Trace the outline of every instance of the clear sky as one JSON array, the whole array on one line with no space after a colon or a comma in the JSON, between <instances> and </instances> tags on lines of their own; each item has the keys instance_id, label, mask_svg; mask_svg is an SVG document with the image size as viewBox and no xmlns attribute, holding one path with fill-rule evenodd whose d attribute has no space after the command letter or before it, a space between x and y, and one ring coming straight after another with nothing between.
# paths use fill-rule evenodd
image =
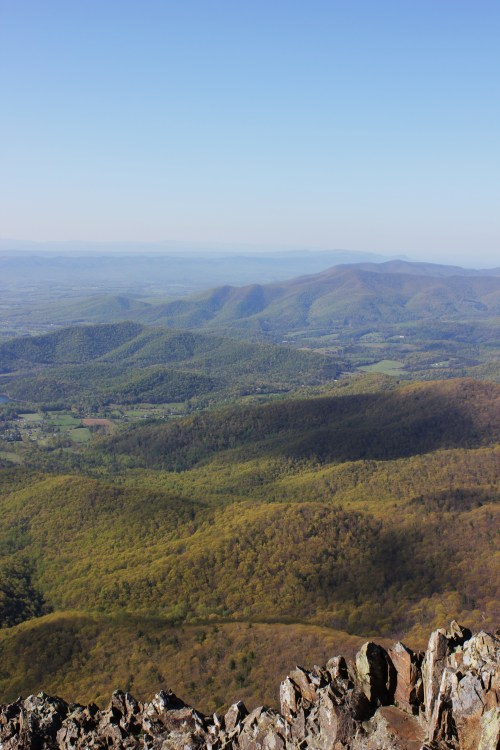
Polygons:
<instances>
[{"instance_id":1,"label":"clear sky","mask_svg":"<svg viewBox=\"0 0 500 750\"><path fill-rule=\"evenodd\" d=\"M0 0L0 237L40 240L176 240L373 251L438 261L500 266L500 2L493 0Z\"/></svg>"}]
</instances>

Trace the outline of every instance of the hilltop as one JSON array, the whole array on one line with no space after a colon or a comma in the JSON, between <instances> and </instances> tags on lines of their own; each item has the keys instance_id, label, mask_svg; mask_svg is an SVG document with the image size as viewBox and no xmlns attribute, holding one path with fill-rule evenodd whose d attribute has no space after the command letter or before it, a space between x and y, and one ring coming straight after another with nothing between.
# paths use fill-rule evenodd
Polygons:
<instances>
[{"instance_id":1,"label":"hilltop","mask_svg":"<svg viewBox=\"0 0 500 750\"><path fill-rule=\"evenodd\" d=\"M3 391L13 399L41 403L100 405L112 403L158 403L179 402L198 397L222 398L249 393L290 390L294 385L319 384L337 376L338 364L334 357L265 344L254 344L206 334L151 327L129 322L63 328L41 336L20 337L0 343L0 369Z\"/></svg>"}]
</instances>

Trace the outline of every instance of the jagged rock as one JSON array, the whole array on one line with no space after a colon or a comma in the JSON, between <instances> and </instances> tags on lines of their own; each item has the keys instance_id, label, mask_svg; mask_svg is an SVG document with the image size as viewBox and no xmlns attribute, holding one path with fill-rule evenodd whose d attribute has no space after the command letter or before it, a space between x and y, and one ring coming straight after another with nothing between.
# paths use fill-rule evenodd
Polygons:
<instances>
[{"instance_id":1,"label":"jagged rock","mask_svg":"<svg viewBox=\"0 0 500 750\"><path fill-rule=\"evenodd\" d=\"M445 667L445 661L448 654L448 642L445 631L441 629L432 633L430 637L422 669L424 694L425 714L428 721L430 720L439 691L443 672Z\"/></svg>"},{"instance_id":2,"label":"jagged rock","mask_svg":"<svg viewBox=\"0 0 500 750\"><path fill-rule=\"evenodd\" d=\"M310 672L298 667L283 681L280 689L281 713L261 707L249 713L242 702L234 703L223 717L206 717L183 702L171 691L160 691L150 702L142 703L129 694L116 690L107 708L101 711L93 704L86 707L65 702L42 693L0 708L0 750L500 750L500 641L493 636L482 632L475 635L453 623L448 631L441 629L432 634L423 662L423 681L420 672L421 656L397 642L388 652L369 642L358 653L355 666L340 657L331 658L325 668L314 667ZM397 705L385 705L393 699Z\"/></svg>"},{"instance_id":3,"label":"jagged rock","mask_svg":"<svg viewBox=\"0 0 500 750\"><path fill-rule=\"evenodd\" d=\"M18 747L17 741L20 731L20 725L21 707L18 703L7 705L2 707L0 714L0 742L4 750L11 750L11 748Z\"/></svg>"},{"instance_id":4,"label":"jagged rock","mask_svg":"<svg viewBox=\"0 0 500 750\"><path fill-rule=\"evenodd\" d=\"M282 717L274 711L262 707L258 707L246 717L243 721L240 734L236 739L237 746L243 750L284 750L287 742L287 730L286 723Z\"/></svg>"},{"instance_id":5,"label":"jagged rock","mask_svg":"<svg viewBox=\"0 0 500 750\"><path fill-rule=\"evenodd\" d=\"M452 707L452 712L460 744L465 750L471 750L478 746L481 735L481 728L480 724L484 709L483 685L480 676L468 672L461 680L457 680L451 695Z\"/></svg>"},{"instance_id":6,"label":"jagged rock","mask_svg":"<svg viewBox=\"0 0 500 750\"><path fill-rule=\"evenodd\" d=\"M315 703L318 699L317 689L321 686L321 678L313 672L307 672L298 666L288 677L297 687L301 696L302 702Z\"/></svg>"},{"instance_id":7,"label":"jagged rock","mask_svg":"<svg viewBox=\"0 0 500 750\"><path fill-rule=\"evenodd\" d=\"M428 725L427 738L432 742L447 745L455 746L456 734L452 713L452 693L456 688L457 677L453 670L445 666L441 675L441 682L435 699L433 704L433 708Z\"/></svg>"},{"instance_id":8,"label":"jagged rock","mask_svg":"<svg viewBox=\"0 0 500 750\"><path fill-rule=\"evenodd\" d=\"M99 709L93 703L86 707L74 705L68 714L63 724L57 733L56 738L58 747L71 747L79 750L91 746L97 746L97 740L93 741L100 715Z\"/></svg>"},{"instance_id":9,"label":"jagged rock","mask_svg":"<svg viewBox=\"0 0 500 750\"><path fill-rule=\"evenodd\" d=\"M229 708L224 717L224 724L226 732L232 732L237 726L249 713L246 707L243 702L239 701Z\"/></svg>"},{"instance_id":10,"label":"jagged rock","mask_svg":"<svg viewBox=\"0 0 500 750\"><path fill-rule=\"evenodd\" d=\"M348 670L346 661L344 657L340 655L330 658L328 661L325 668L329 673L332 679L347 679L348 675Z\"/></svg>"},{"instance_id":11,"label":"jagged rock","mask_svg":"<svg viewBox=\"0 0 500 750\"><path fill-rule=\"evenodd\" d=\"M124 693L121 691L115 691L112 696L110 704L107 710L102 715L100 723L103 728L103 732L108 736L123 737L131 734L136 735L141 731L142 726L139 718L142 712L143 708L129 693ZM113 728L110 732L107 725Z\"/></svg>"},{"instance_id":12,"label":"jagged rock","mask_svg":"<svg viewBox=\"0 0 500 750\"><path fill-rule=\"evenodd\" d=\"M331 682L331 676L328 670L322 670L317 667L312 671L307 671L298 667L280 684L280 700L281 712L289 722L295 719L298 715L303 707L308 708L319 701L319 690Z\"/></svg>"},{"instance_id":13,"label":"jagged rock","mask_svg":"<svg viewBox=\"0 0 500 750\"><path fill-rule=\"evenodd\" d=\"M12 748L29 749L37 747L56 748L56 735L68 712L68 706L64 701L41 692L37 695L30 695L24 701L20 698L17 704L6 707L2 712L0 723L0 740L3 750L8 750Z\"/></svg>"},{"instance_id":14,"label":"jagged rock","mask_svg":"<svg viewBox=\"0 0 500 750\"><path fill-rule=\"evenodd\" d=\"M347 746L350 740L358 732L359 725L348 706L337 706L325 695L322 699L318 714L319 715L318 738L314 746L322 750L328 750L338 744L342 746Z\"/></svg>"},{"instance_id":15,"label":"jagged rock","mask_svg":"<svg viewBox=\"0 0 500 750\"><path fill-rule=\"evenodd\" d=\"M441 682L429 723L429 738L435 741L456 742L462 750L475 750L479 746L482 735L482 717L488 709L497 706L499 702L498 686L499 682L500 642L491 635L481 632L460 645L448 656L443 670Z\"/></svg>"},{"instance_id":16,"label":"jagged rock","mask_svg":"<svg viewBox=\"0 0 500 750\"><path fill-rule=\"evenodd\" d=\"M349 693L347 697L347 703L349 706L352 717L359 721L364 721L371 717L373 713L373 707L369 700L361 688L357 687Z\"/></svg>"},{"instance_id":17,"label":"jagged rock","mask_svg":"<svg viewBox=\"0 0 500 750\"><path fill-rule=\"evenodd\" d=\"M356 670L361 688L372 705L386 705L392 702L396 684L396 672L386 650L375 643L367 642L361 648L356 655Z\"/></svg>"},{"instance_id":18,"label":"jagged rock","mask_svg":"<svg viewBox=\"0 0 500 750\"><path fill-rule=\"evenodd\" d=\"M280 706L281 712L287 721L291 723L297 714L300 698L300 694L294 682L288 677L280 684Z\"/></svg>"},{"instance_id":19,"label":"jagged rock","mask_svg":"<svg viewBox=\"0 0 500 750\"><path fill-rule=\"evenodd\" d=\"M431 634L422 667L422 671L425 711L425 715L428 723L431 719L435 702L439 693L442 676L447 658L457 646L461 645L472 636L468 629L460 627L454 620L448 630L438 629Z\"/></svg>"},{"instance_id":20,"label":"jagged rock","mask_svg":"<svg viewBox=\"0 0 500 750\"><path fill-rule=\"evenodd\" d=\"M421 670L423 655L415 653L403 644L399 642L388 650L388 654L396 672L396 683L394 697L394 703L401 708L411 713L418 713L418 707L423 703L423 690Z\"/></svg>"},{"instance_id":21,"label":"jagged rock","mask_svg":"<svg viewBox=\"0 0 500 750\"><path fill-rule=\"evenodd\" d=\"M364 724L362 733L357 736L352 745L352 750L391 750L420 750L424 739L424 731L417 718L394 706L385 706L379 708L372 719Z\"/></svg>"},{"instance_id":22,"label":"jagged rock","mask_svg":"<svg viewBox=\"0 0 500 750\"><path fill-rule=\"evenodd\" d=\"M140 722L140 729L153 738L152 747L159 750L185 750L189 748L204 747L209 741L208 725L204 716L187 705L171 691L160 691L149 704L145 703Z\"/></svg>"}]
</instances>

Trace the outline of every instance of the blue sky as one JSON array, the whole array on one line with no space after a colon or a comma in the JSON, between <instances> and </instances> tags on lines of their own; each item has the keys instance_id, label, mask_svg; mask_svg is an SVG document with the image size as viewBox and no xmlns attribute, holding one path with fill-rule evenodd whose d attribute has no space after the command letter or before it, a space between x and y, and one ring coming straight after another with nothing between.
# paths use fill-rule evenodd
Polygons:
<instances>
[{"instance_id":1,"label":"blue sky","mask_svg":"<svg viewBox=\"0 0 500 750\"><path fill-rule=\"evenodd\" d=\"M200 241L270 246L365 250L439 261L500 266L500 2L453 0L329 0L230 0L0 0L0 144L0 237L46 240Z\"/></svg>"}]
</instances>

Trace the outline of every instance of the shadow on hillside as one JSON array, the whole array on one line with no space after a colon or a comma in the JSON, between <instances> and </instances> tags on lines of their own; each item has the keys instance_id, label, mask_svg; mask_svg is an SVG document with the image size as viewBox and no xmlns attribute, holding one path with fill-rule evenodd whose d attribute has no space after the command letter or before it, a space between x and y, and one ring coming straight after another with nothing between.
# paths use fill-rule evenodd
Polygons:
<instances>
[{"instance_id":1,"label":"shadow on hillside","mask_svg":"<svg viewBox=\"0 0 500 750\"><path fill-rule=\"evenodd\" d=\"M367 459L384 460L401 458L447 448L472 448L500 441L500 421L499 416L500 386L472 381L447 381L383 393L289 401L264 405L229 409L222 412L203 414L175 424L157 425L137 429L107 442L105 450L113 454L128 454L142 466L184 470L229 450L237 450L236 459L274 456L323 462Z\"/></svg>"},{"instance_id":2,"label":"shadow on hillside","mask_svg":"<svg viewBox=\"0 0 500 750\"><path fill-rule=\"evenodd\" d=\"M480 488L469 487L459 488L449 489L424 495L420 495L412 499L410 504L417 508L421 508L427 511L434 512L466 512L481 507L486 504L497 502L497 496L493 493Z\"/></svg>"},{"instance_id":3,"label":"shadow on hillside","mask_svg":"<svg viewBox=\"0 0 500 750\"><path fill-rule=\"evenodd\" d=\"M310 430L305 419L303 437L293 437L289 446L283 445L283 452L290 457L316 459L322 462L366 460L385 460L402 458L425 453L440 449L477 447L492 442L491 431L486 431L479 414L468 403L457 403L456 399L442 394L438 397L431 394L404 397L399 393L346 397L341 414L336 414L336 405L332 404L331 420Z\"/></svg>"}]
</instances>

